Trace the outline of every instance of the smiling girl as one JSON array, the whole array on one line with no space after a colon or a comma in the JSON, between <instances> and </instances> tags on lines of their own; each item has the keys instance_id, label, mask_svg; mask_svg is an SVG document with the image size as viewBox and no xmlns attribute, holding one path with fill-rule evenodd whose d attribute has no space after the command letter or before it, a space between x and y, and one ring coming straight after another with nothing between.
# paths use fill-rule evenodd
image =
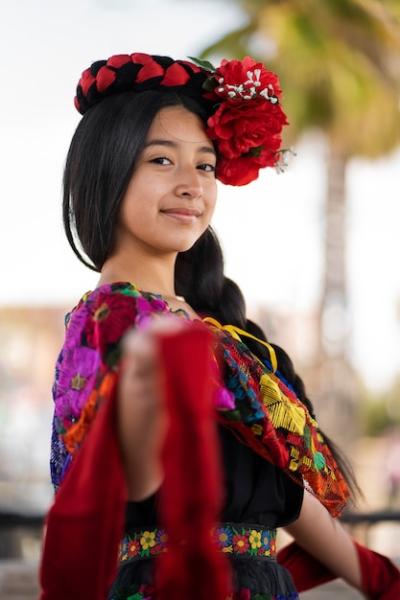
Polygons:
<instances>
[{"instance_id":1,"label":"smiling girl","mask_svg":"<svg viewBox=\"0 0 400 600\"><path fill-rule=\"evenodd\" d=\"M257 178L259 169L281 164L281 129L287 122L282 106L278 78L255 60L223 61L216 71L211 65L137 53L97 61L82 73L74 106L83 114L69 148L64 177L64 226L69 243L80 261L100 274L96 289L87 291L67 315L65 341L57 362L53 393L55 404L50 471L57 496L49 513L41 569L42 599L83 598L119 600L206 598L244 600L295 600L301 590L339 575L372 598L396 598L399 588L398 572L388 560L355 544L336 519L348 501L352 481L344 462L319 427L303 384L285 350L268 341L260 328L247 318L244 298L238 286L224 275L222 251L211 224L217 198L216 179L228 185L244 185ZM275 540L277 527L285 527L297 540L277 560ZM176 586L172 591L156 586L157 564ZM228 588L223 580L223 571L230 574Z\"/></svg>"}]
</instances>

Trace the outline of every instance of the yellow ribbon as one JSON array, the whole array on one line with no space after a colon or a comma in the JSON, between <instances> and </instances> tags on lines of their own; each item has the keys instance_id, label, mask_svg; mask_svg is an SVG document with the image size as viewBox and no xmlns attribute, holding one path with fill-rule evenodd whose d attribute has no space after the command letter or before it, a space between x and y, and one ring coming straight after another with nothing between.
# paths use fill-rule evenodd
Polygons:
<instances>
[{"instance_id":1,"label":"yellow ribbon","mask_svg":"<svg viewBox=\"0 0 400 600\"><path fill-rule=\"evenodd\" d=\"M249 337L253 339L267 347L269 351L272 368L274 373L277 369L277 360L275 351L273 347L268 343L247 332L236 326L232 325L223 325L217 320L212 317L205 317L201 320L208 322L212 324L220 329L228 331L235 340L242 341L240 335Z\"/></svg>"}]
</instances>

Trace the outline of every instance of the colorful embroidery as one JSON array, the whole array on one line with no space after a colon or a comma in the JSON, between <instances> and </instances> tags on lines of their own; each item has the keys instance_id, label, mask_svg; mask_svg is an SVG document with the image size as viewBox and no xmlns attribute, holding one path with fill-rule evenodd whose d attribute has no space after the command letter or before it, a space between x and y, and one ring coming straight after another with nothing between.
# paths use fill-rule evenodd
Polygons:
<instances>
[{"instance_id":1,"label":"colorful embroidery","mask_svg":"<svg viewBox=\"0 0 400 600\"><path fill-rule=\"evenodd\" d=\"M307 485L326 507L332 515L337 516L344 508L349 494L347 485L328 446L318 428L318 424L295 394L274 371L256 357L242 341L233 336L215 320L212 326L220 340L224 362L226 366L225 383L234 394L236 402L235 410L218 413L219 421L236 431L242 442L249 446L256 452L286 471L294 480Z\"/></svg>"},{"instance_id":2,"label":"colorful embroidery","mask_svg":"<svg viewBox=\"0 0 400 600\"><path fill-rule=\"evenodd\" d=\"M266 529L259 525L252 525L236 523L224 523L212 530L212 536L220 550L224 553L274 558L276 554L276 529ZM153 529L139 530L125 536L120 544L119 557L120 562L128 560L138 560L159 554L166 551L168 547L168 537L164 529L154 528Z\"/></svg>"},{"instance_id":3,"label":"colorful embroidery","mask_svg":"<svg viewBox=\"0 0 400 600\"><path fill-rule=\"evenodd\" d=\"M241 588L238 592L234 592L227 597L226 600L299 600L299 596L295 591L288 594L283 594L273 595L266 593L251 592L251 590L247 588ZM113 595L109 600L153 600L154 598L155 588L151 585L141 584L134 587L138 590L134 592L129 592L129 596L122 594Z\"/></svg>"},{"instance_id":4,"label":"colorful embroidery","mask_svg":"<svg viewBox=\"0 0 400 600\"><path fill-rule=\"evenodd\" d=\"M280 374L272 346L266 344L270 351L270 361L262 361L252 353L240 337L250 335L234 326L223 326L214 319L206 317L202 321L215 332L216 378L225 373L215 396L218 420L237 434L240 440L266 459L283 469L301 485L307 485L334 516L339 514L346 503L348 496L347 486L328 447L319 430L316 422L288 384ZM140 327L156 314L172 312L189 319L189 315L184 310L172 311L161 295L140 291L127 281L102 286L85 294L74 309L65 316L66 330L65 342L57 360L53 390L55 405L52 442L51 469L53 485L57 489L82 442L104 398L111 393L118 379L121 337L132 327Z\"/></svg>"}]
</instances>

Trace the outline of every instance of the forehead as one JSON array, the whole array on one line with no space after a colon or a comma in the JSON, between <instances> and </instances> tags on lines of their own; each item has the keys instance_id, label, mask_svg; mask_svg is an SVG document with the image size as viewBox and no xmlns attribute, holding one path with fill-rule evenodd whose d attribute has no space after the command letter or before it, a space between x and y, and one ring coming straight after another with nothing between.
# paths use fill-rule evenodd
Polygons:
<instances>
[{"instance_id":1,"label":"forehead","mask_svg":"<svg viewBox=\"0 0 400 600\"><path fill-rule=\"evenodd\" d=\"M193 113L182 106L174 106L161 109L156 115L148 132L147 141L156 138L165 138L173 140L177 142L196 143L204 143L206 142L212 146L211 140L207 135L205 131L205 125L199 116Z\"/></svg>"}]
</instances>

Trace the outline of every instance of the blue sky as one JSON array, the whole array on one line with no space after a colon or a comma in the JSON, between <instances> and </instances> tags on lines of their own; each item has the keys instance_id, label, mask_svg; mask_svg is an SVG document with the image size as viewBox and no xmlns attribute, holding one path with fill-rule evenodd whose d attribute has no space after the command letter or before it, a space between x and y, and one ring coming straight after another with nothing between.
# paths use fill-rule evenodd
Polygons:
<instances>
[{"instance_id":1,"label":"blue sky","mask_svg":"<svg viewBox=\"0 0 400 600\"><path fill-rule=\"evenodd\" d=\"M61 226L61 180L64 160L72 134L80 118L73 105L75 88L81 72L95 60L119 53L139 51L171 55L180 58L198 54L202 47L243 20L242 13L229 2L177 0L149 0L145 3L126 0L96 0L60 2L20 0L2 7L0 29L2 93L0 99L2 189L0 231L0 266L2 277L0 304L73 304L83 293L97 284L97 276L79 264L67 245ZM297 154L284 176L266 169L256 182L243 188L220 187L214 222L225 252L226 273L237 281L244 291L249 307L259 302L280 310L303 312L315 306L321 287L323 205L325 178L325 144L319 135L312 135L295 148ZM352 333L351 358L369 385L376 388L386 387L400 369L400 238L398 231L400 220L399 184L400 176L400 151L375 162L354 160L349 168L348 267Z\"/></svg>"}]
</instances>

